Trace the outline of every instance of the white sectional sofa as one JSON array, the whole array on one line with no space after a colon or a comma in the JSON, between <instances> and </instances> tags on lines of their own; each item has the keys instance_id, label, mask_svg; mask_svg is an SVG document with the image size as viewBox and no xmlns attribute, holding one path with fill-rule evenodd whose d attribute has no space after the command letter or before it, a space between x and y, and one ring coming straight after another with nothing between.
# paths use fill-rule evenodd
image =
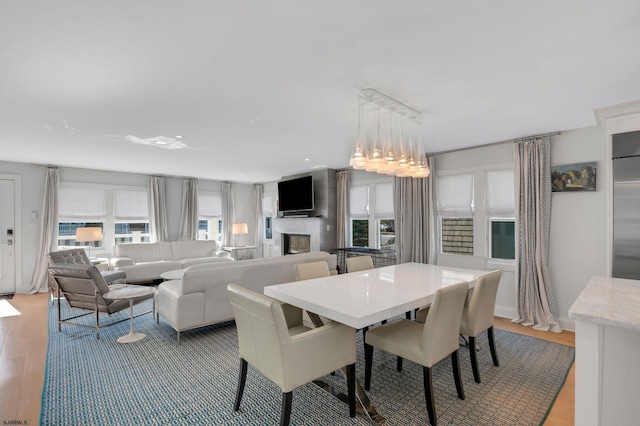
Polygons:
<instances>
[{"instance_id":1,"label":"white sectional sofa","mask_svg":"<svg viewBox=\"0 0 640 426\"><path fill-rule=\"evenodd\" d=\"M233 259L227 251L220 250L216 241L206 240L197 240L195 241L182 241L151 243L144 243L122 244L115 246L115 257L110 259L110 270L125 271L128 283L134 282L149 281L160 279L160 274L168 271L186 268L193 265L202 264L216 264L222 262L233 262Z\"/></svg>"},{"instance_id":2,"label":"white sectional sofa","mask_svg":"<svg viewBox=\"0 0 640 426\"><path fill-rule=\"evenodd\" d=\"M156 294L156 321L161 317L178 332L178 342L182 331L231 320L234 318L231 306L227 294L227 284L234 283L262 294L265 286L296 281L294 264L326 260L332 274L337 274L336 255L323 252L313 252L265 259L256 259L215 266L207 265L191 266L185 270L182 280L165 281L160 285Z\"/></svg>"}]
</instances>

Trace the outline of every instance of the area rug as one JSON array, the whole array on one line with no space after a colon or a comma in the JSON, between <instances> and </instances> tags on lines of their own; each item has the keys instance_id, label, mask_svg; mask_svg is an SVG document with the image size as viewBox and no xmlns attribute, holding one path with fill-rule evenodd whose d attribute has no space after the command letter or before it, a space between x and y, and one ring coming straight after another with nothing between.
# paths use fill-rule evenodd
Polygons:
<instances>
[{"instance_id":1,"label":"area rug","mask_svg":"<svg viewBox=\"0 0 640 426\"><path fill-rule=\"evenodd\" d=\"M134 319L134 331L146 333L146 339L128 344L117 343L116 339L130 330L127 321L101 331L99 341L91 330L63 325L62 333L57 330L55 307L51 307L49 317L49 341L42 398L41 425L244 425L277 424L280 411L281 391L250 366L240 412L232 412L238 373L237 336L234 322L230 322L183 333L178 345L175 331L166 323L155 324L150 313ZM449 358L434 367L433 377L436 409L439 425L539 425L543 421L565 380L574 358L574 348L496 329L495 335L501 367L493 367L485 335L479 337L479 361L482 383L474 383L467 348L461 348L460 360L466 399L457 399ZM389 425L422 425L428 423L425 405L421 367L405 360L403 372L397 373L395 356L375 350L370 399ZM347 406L315 385L309 384L294 390L291 425L367 425L363 417L349 418ZM358 332L357 379L364 384L364 360L361 337ZM344 390L344 379L336 375L323 378ZM135 308L148 310L152 302L148 301ZM126 310L115 315L111 319L128 317ZM63 311L71 311L63 300Z\"/></svg>"}]
</instances>

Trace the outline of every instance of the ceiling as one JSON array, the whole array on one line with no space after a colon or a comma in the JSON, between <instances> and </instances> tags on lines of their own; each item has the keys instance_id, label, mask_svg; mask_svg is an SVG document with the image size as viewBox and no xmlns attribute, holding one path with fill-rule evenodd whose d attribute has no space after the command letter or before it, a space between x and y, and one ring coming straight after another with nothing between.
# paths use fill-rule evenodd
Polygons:
<instances>
[{"instance_id":1,"label":"ceiling","mask_svg":"<svg viewBox=\"0 0 640 426\"><path fill-rule=\"evenodd\" d=\"M426 152L437 152L555 131L595 125L594 109L640 99L640 4L639 0L433 1L319 1L109 0L3 0L0 4L0 160L242 182L265 182L316 167L346 168L357 130L359 90L372 87L423 112L422 138ZM160 135L185 146L178 150L141 142Z\"/></svg>"}]
</instances>

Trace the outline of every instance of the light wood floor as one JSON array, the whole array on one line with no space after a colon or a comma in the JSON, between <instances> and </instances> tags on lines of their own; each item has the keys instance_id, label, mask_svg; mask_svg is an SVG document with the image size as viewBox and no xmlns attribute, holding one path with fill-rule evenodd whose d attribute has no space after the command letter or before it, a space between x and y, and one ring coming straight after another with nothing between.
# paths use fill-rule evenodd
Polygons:
<instances>
[{"instance_id":1,"label":"light wood floor","mask_svg":"<svg viewBox=\"0 0 640 426\"><path fill-rule=\"evenodd\" d=\"M22 315L0 318L0 422L8 422L12 420L22 421L22 424L34 425L39 424L41 397L44 374L44 366L48 339L47 332L48 294L16 295L10 302ZM549 426L574 425L575 365L571 369L569 376L552 409L545 424ZM574 333L566 331L562 333L540 332L512 323L508 320L500 318L495 323L496 328L519 333L567 345L574 346Z\"/></svg>"}]
</instances>

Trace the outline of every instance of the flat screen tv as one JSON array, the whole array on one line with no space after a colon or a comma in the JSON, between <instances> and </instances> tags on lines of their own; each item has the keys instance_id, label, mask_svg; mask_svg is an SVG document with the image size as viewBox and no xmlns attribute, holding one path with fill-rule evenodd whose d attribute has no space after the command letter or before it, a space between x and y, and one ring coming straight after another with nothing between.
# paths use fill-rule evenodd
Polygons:
<instances>
[{"instance_id":1,"label":"flat screen tv","mask_svg":"<svg viewBox=\"0 0 640 426\"><path fill-rule=\"evenodd\" d=\"M278 197L279 201L278 206L278 211L283 212L310 211L314 209L314 198L313 181L311 176L299 178L278 182Z\"/></svg>"}]
</instances>

